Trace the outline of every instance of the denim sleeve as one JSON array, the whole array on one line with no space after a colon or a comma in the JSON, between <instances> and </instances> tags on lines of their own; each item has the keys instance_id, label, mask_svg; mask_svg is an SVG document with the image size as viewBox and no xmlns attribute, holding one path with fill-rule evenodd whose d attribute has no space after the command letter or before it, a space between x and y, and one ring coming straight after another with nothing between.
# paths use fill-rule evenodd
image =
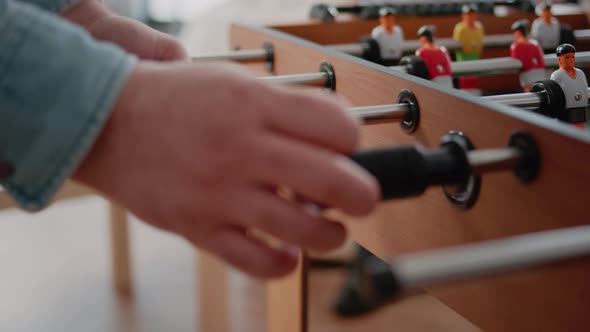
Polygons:
<instances>
[{"instance_id":1,"label":"denim sleeve","mask_svg":"<svg viewBox=\"0 0 590 332\"><path fill-rule=\"evenodd\" d=\"M45 207L56 191L73 172L97 138L109 115L116 99L134 66L136 59L113 45L97 42L81 29L35 6L20 1L0 0L0 163L12 165L12 172L1 179L0 183L22 208L32 211Z\"/></svg>"},{"instance_id":2,"label":"denim sleeve","mask_svg":"<svg viewBox=\"0 0 590 332\"><path fill-rule=\"evenodd\" d=\"M19 1L26 2L37 6L45 10L51 11L55 13L60 13L64 11L81 0L16 0Z\"/></svg>"}]
</instances>

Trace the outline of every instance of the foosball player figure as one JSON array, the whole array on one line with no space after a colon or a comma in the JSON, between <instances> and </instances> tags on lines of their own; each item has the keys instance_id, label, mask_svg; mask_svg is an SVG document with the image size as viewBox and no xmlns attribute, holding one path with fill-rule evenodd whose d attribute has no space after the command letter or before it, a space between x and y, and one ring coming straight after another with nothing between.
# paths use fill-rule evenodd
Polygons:
<instances>
[{"instance_id":1,"label":"foosball player figure","mask_svg":"<svg viewBox=\"0 0 590 332\"><path fill-rule=\"evenodd\" d=\"M437 46L434 42L435 27L431 26L422 26L418 31L419 41L422 46L416 51L416 55L422 59L427 67L430 78L432 81L448 87L453 88L451 65L451 60L448 52L446 48Z\"/></svg>"},{"instance_id":2,"label":"foosball player figure","mask_svg":"<svg viewBox=\"0 0 590 332\"><path fill-rule=\"evenodd\" d=\"M529 92L532 84L537 81L546 80L546 72L543 52L537 41L529 39L527 30L529 25L529 21L525 19L517 21L510 27L513 34L514 40L510 48L511 57L519 60L522 64L522 68L519 77L521 86L525 92Z\"/></svg>"},{"instance_id":3,"label":"foosball player figure","mask_svg":"<svg viewBox=\"0 0 590 332\"><path fill-rule=\"evenodd\" d=\"M536 12L539 17L533 21L531 32L531 36L538 41L545 54L549 54L553 53L560 42L561 32L561 27L559 21L552 15L551 6L549 2L543 2L536 7Z\"/></svg>"},{"instance_id":4,"label":"foosball player figure","mask_svg":"<svg viewBox=\"0 0 590 332\"><path fill-rule=\"evenodd\" d=\"M338 295L334 308L335 313L339 316L344 317L353 317L365 314L375 310L393 300L397 288L397 282L394 278L393 273L389 265L370 252L357 244L357 251L356 256L352 264L348 269L346 279L343 286Z\"/></svg>"},{"instance_id":5,"label":"foosball player figure","mask_svg":"<svg viewBox=\"0 0 590 332\"><path fill-rule=\"evenodd\" d=\"M383 65L388 66L398 65L396 64L402 56L402 46L404 39L403 29L398 25L396 25L396 17L397 13L392 7L382 7L379 12L380 16L379 21L380 25L376 27L372 30L371 37L378 43L380 50L380 54L383 61Z\"/></svg>"},{"instance_id":6,"label":"foosball player figure","mask_svg":"<svg viewBox=\"0 0 590 332\"><path fill-rule=\"evenodd\" d=\"M461 48L455 51L456 60L461 61L480 60L484 45L484 29L482 24L477 19L477 8L471 4L467 4L462 7L462 20L454 26L453 39L457 41L461 44ZM476 76L459 77L459 88L480 96L481 92L478 87L478 77Z\"/></svg>"},{"instance_id":7,"label":"foosball player figure","mask_svg":"<svg viewBox=\"0 0 590 332\"><path fill-rule=\"evenodd\" d=\"M556 52L560 68L552 73L550 79L556 81L561 87L565 95L566 101L566 113L562 120L573 124L577 127L584 128L587 117L586 111L588 102L588 83L585 75L583 71L575 67L576 61L575 54L576 50L574 46L570 44L562 44L557 47Z\"/></svg>"}]
</instances>

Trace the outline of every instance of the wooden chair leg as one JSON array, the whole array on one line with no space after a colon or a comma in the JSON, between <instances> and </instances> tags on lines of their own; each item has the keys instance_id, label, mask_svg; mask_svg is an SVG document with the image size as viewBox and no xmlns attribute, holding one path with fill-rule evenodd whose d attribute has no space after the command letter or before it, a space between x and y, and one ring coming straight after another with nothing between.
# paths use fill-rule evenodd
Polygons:
<instances>
[{"instance_id":1,"label":"wooden chair leg","mask_svg":"<svg viewBox=\"0 0 590 332\"><path fill-rule=\"evenodd\" d=\"M129 238L128 225L127 210L114 203L110 202L109 204L111 237L112 271L113 284L118 294L127 295L131 294L132 288L132 280L130 258Z\"/></svg>"},{"instance_id":2,"label":"wooden chair leg","mask_svg":"<svg viewBox=\"0 0 590 332\"><path fill-rule=\"evenodd\" d=\"M231 327L229 321L229 270L223 262L212 255L204 251L199 251L199 255L197 261L199 281L197 289L198 295L200 312L199 316L198 331L205 332L213 331L218 332L229 332Z\"/></svg>"},{"instance_id":3,"label":"wooden chair leg","mask_svg":"<svg viewBox=\"0 0 590 332\"><path fill-rule=\"evenodd\" d=\"M282 279L268 283L267 290L267 332L308 332L308 257L304 254L301 258L298 266L295 272Z\"/></svg>"}]
</instances>

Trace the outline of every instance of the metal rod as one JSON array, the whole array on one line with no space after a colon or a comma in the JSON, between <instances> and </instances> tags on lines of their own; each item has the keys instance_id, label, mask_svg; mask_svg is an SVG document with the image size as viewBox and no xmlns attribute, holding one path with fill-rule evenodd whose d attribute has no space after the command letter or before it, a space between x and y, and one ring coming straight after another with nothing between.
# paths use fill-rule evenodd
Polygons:
<instances>
[{"instance_id":1,"label":"metal rod","mask_svg":"<svg viewBox=\"0 0 590 332\"><path fill-rule=\"evenodd\" d=\"M503 104L518 107L524 108L529 107L536 107L540 106L541 99L536 93L527 93L507 94L501 95L489 96L481 97L488 101L492 101L499 102ZM588 88L589 98L590 100L590 88Z\"/></svg>"},{"instance_id":2,"label":"metal rod","mask_svg":"<svg viewBox=\"0 0 590 332\"><path fill-rule=\"evenodd\" d=\"M340 52L358 56L362 55L363 51L363 46L359 43L349 43L347 44L342 44L328 45L328 47L332 49Z\"/></svg>"},{"instance_id":3,"label":"metal rod","mask_svg":"<svg viewBox=\"0 0 590 332\"><path fill-rule=\"evenodd\" d=\"M516 167L522 157L522 151L516 148L501 148L499 149L491 149L475 150L467 152L467 158L473 172L479 174L495 171L502 171Z\"/></svg>"},{"instance_id":4,"label":"metal rod","mask_svg":"<svg viewBox=\"0 0 590 332\"><path fill-rule=\"evenodd\" d=\"M489 74L517 72L523 67L521 61L510 57L504 57L502 58L498 58L481 60L467 61L456 61L451 63L451 69L454 76L469 74L483 74L481 73Z\"/></svg>"},{"instance_id":5,"label":"metal rod","mask_svg":"<svg viewBox=\"0 0 590 332\"><path fill-rule=\"evenodd\" d=\"M258 77L258 80L279 84L300 84L310 86L325 86L328 75L326 72L318 72L314 73L308 73L288 75L272 76Z\"/></svg>"},{"instance_id":6,"label":"metal rod","mask_svg":"<svg viewBox=\"0 0 590 332\"><path fill-rule=\"evenodd\" d=\"M515 40L511 34L500 34L498 35L484 36L484 47L490 48L499 47L507 47ZM363 49L360 44L356 43L356 44L351 43L349 44L340 44L326 45L327 47L346 53L354 55L362 55ZM460 49L463 46L458 42L451 38L437 38L436 42L439 46L443 46L450 50ZM402 43L402 52L412 52L418 49L421 45L418 40L407 40ZM585 41L590 40L590 29L584 30L575 30L574 33L577 41Z\"/></svg>"},{"instance_id":7,"label":"metal rod","mask_svg":"<svg viewBox=\"0 0 590 332\"><path fill-rule=\"evenodd\" d=\"M479 277L528 268L532 267L590 255L590 226L581 226L559 230L539 232L499 240L495 240L437 250L399 256L392 263L392 269L396 279L404 289L411 289L446 282Z\"/></svg>"},{"instance_id":8,"label":"metal rod","mask_svg":"<svg viewBox=\"0 0 590 332\"><path fill-rule=\"evenodd\" d=\"M406 114L410 109L408 104L403 103L399 104L395 104L374 106L348 108L347 111L352 115L360 119L371 120L383 119L400 120L404 118Z\"/></svg>"},{"instance_id":9,"label":"metal rod","mask_svg":"<svg viewBox=\"0 0 590 332\"><path fill-rule=\"evenodd\" d=\"M226 53L216 54L195 57L191 57L193 62L202 61L225 60L244 61L265 60L268 56L267 50L263 49L255 49L253 50L240 50L230 51Z\"/></svg>"},{"instance_id":10,"label":"metal rod","mask_svg":"<svg viewBox=\"0 0 590 332\"><path fill-rule=\"evenodd\" d=\"M456 61L451 63L451 69L454 76L476 75L480 76L504 73L516 73L520 71L522 67L521 61L510 57L503 57L501 58L485 59L469 61ZM590 52L576 52L576 63L578 66L582 65L586 66L590 64ZM545 64L547 68L558 67L558 62L555 54L549 54L544 56ZM406 72L406 66L392 66L391 69Z\"/></svg>"},{"instance_id":11,"label":"metal rod","mask_svg":"<svg viewBox=\"0 0 590 332\"><path fill-rule=\"evenodd\" d=\"M530 93L523 93L509 94L481 97L484 99L490 101L494 101L499 102L503 104L512 106L525 108L526 107L539 107L541 100L537 94L528 92Z\"/></svg>"},{"instance_id":12,"label":"metal rod","mask_svg":"<svg viewBox=\"0 0 590 332\"><path fill-rule=\"evenodd\" d=\"M192 62L203 61L223 60L244 61L250 61L265 60L268 56L268 51L264 49L255 49L253 50L236 50L223 53L192 57ZM484 43L485 47L496 47L507 46L511 44L513 40L512 35L507 34L505 35L494 35L484 37ZM328 47L341 52L356 55L360 55L364 52L362 45L358 43L327 45ZM460 48L461 44L451 38L439 38L436 43L441 46L445 46L447 49L452 50ZM407 52L414 51L420 47L420 43L416 40L407 40L402 45L402 51ZM586 30L578 30L574 31L577 40L583 41L590 40L590 29Z\"/></svg>"}]
</instances>

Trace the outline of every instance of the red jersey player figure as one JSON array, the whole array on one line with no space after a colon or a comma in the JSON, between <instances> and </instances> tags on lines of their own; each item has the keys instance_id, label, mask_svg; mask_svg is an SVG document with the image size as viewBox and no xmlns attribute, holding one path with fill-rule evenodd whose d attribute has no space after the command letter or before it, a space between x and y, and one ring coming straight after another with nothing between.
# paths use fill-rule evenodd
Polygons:
<instances>
[{"instance_id":1,"label":"red jersey player figure","mask_svg":"<svg viewBox=\"0 0 590 332\"><path fill-rule=\"evenodd\" d=\"M512 58L518 59L522 64L522 68L519 77L521 86L525 92L529 92L531 86L534 82L544 80L546 79L545 64L543 55L543 51L539 45L535 40L529 40L527 30L529 22L526 19L517 21L512 25L511 29L515 40L512 44L510 49Z\"/></svg>"},{"instance_id":2,"label":"red jersey player figure","mask_svg":"<svg viewBox=\"0 0 590 332\"><path fill-rule=\"evenodd\" d=\"M552 73L550 79L556 81L561 87L564 93L566 100L566 113L561 120L571 123L578 127L583 128L586 120L586 110L588 102L588 83L585 75L583 71L575 67L576 61L575 54L576 50L574 46L569 44L562 44L557 47L556 52L560 69Z\"/></svg>"},{"instance_id":3,"label":"red jersey player figure","mask_svg":"<svg viewBox=\"0 0 590 332\"><path fill-rule=\"evenodd\" d=\"M450 57L448 51L443 47L438 47L434 42L434 33L435 28L432 26L422 26L418 31L419 42L421 43L422 47L416 51L416 55L422 59L426 65L431 80L447 87L453 88L451 65Z\"/></svg>"}]
</instances>

